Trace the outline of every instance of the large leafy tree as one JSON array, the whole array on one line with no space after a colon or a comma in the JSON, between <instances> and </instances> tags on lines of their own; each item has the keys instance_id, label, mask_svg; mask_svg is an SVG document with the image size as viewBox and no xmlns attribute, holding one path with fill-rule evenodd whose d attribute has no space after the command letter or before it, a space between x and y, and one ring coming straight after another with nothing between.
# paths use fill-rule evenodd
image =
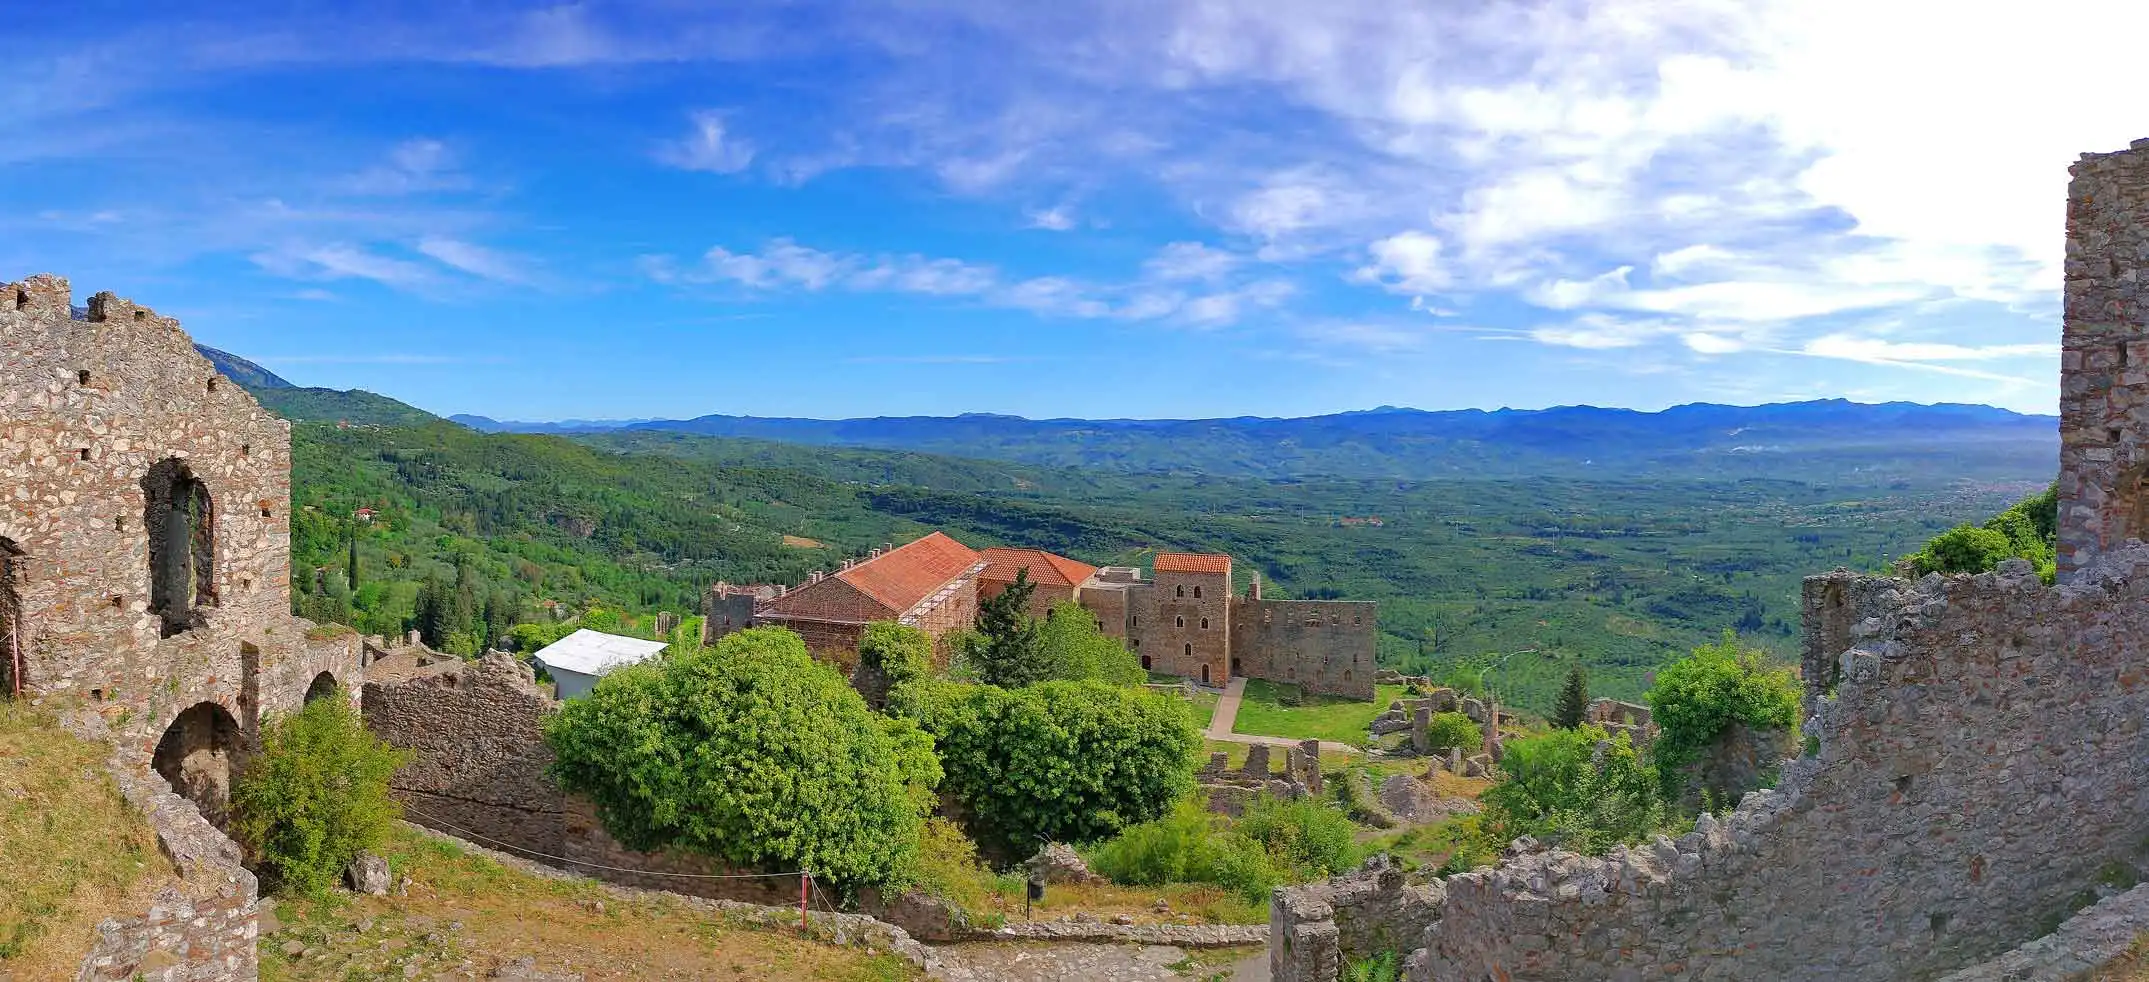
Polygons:
<instances>
[{"instance_id":1,"label":"large leafy tree","mask_svg":"<svg viewBox=\"0 0 2149 982\"><path fill-rule=\"evenodd\" d=\"M1598 855L1619 844L1638 842L1672 826L1676 816L1661 793L1657 773L1624 733L1612 736L1598 726L1585 726L1507 741L1500 765L1502 779L1482 795L1488 831L1500 842L1525 834L1546 839L1578 852Z\"/></svg>"},{"instance_id":2,"label":"large leafy tree","mask_svg":"<svg viewBox=\"0 0 2149 982\"><path fill-rule=\"evenodd\" d=\"M1801 713L1800 683L1788 668L1772 665L1764 652L1743 646L1728 629L1719 643L1698 646L1689 656L1663 667L1646 697L1660 732L1650 749L1668 785L1680 778L1680 770L1701 757L1703 750L1732 724L1742 724L1758 730L1795 728Z\"/></svg>"},{"instance_id":3,"label":"large leafy tree","mask_svg":"<svg viewBox=\"0 0 2149 982\"><path fill-rule=\"evenodd\" d=\"M1010 858L1029 855L1044 842L1090 842L1165 813L1172 801L1191 789L1199 729L1183 702L1142 690L1094 681L1052 681L1016 690L929 680L896 691L890 706L916 720L933 737L946 773L945 788L963 804L974 836L986 847Z\"/></svg>"},{"instance_id":4,"label":"large leafy tree","mask_svg":"<svg viewBox=\"0 0 2149 982\"><path fill-rule=\"evenodd\" d=\"M896 688L927 677L933 668L934 639L920 628L891 621L878 621L867 625L863 632L859 648L859 670L854 684L875 707L884 704L888 693Z\"/></svg>"},{"instance_id":5,"label":"large leafy tree","mask_svg":"<svg viewBox=\"0 0 2149 982\"><path fill-rule=\"evenodd\" d=\"M670 848L714 857L747 869L805 869L846 886L890 883L906 877L915 863L920 828L942 774L929 737L910 722L878 716L835 670L811 658L797 635L779 628L756 628L727 636L710 648L692 648L608 674L586 698L570 701L546 725L546 739L558 758L552 771L565 789L591 798L606 829L631 849Z\"/></svg>"},{"instance_id":6,"label":"large leafy tree","mask_svg":"<svg viewBox=\"0 0 2149 982\"><path fill-rule=\"evenodd\" d=\"M1025 568L1019 571L1010 586L997 595L980 601L975 634L970 636L965 654L980 680L990 685L1015 688L1043 682L1053 677L1038 623L1027 613L1035 588Z\"/></svg>"},{"instance_id":7,"label":"large leafy tree","mask_svg":"<svg viewBox=\"0 0 2149 982\"><path fill-rule=\"evenodd\" d=\"M1052 608L1050 617L1039 626L1040 644L1050 678L1069 681L1096 680L1119 685L1137 685L1147 681L1148 675L1132 652L1120 641L1104 634L1096 622L1094 613L1072 601L1063 601Z\"/></svg>"}]
</instances>

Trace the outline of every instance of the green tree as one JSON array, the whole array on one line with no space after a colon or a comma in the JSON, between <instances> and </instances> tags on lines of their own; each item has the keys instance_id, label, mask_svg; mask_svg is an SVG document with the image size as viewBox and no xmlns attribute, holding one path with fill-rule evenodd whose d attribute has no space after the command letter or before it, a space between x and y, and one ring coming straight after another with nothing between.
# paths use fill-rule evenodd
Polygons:
<instances>
[{"instance_id":1,"label":"green tree","mask_svg":"<svg viewBox=\"0 0 2149 982\"><path fill-rule=\"evenodd\" d=\"M1582 725L1588 715L1589 694L1585 669L1580 663L1572 666L1555 704L1552 720L1555 726L1564 729L1574 729Z\"/></svg>"},{"instance_id":2,"label":"green tree","mask_svg":"<svg viewBox=\"0 0 2149 982\"><path fill-rule=\"evenodd\" d=\"M449 637L460 629L453 619L452 588L446 579L436 574L426 579L420 587L414 601L412 627L420 632L421 639L427 644L436 648L444 648Z\"/></svg>"},{"instance_id":3,"label":"green tree","mask_svg":"<svg viewBox=\"0 0 2149 982\"><path fill-rule=\"evenodd\" d=\"M371 734L347 699L339 693L310 702L296 713L271 718L262 728L260 752L250 758L231 790L235 837L246 845L250 858L272 876L280 890L316 894L330 886L359 853L375 847L402 812L389 790L390 778L408 757Z\"/></svg>"},{"instance_id":4,"label":"green tree","mask_svg":"<svg viewBox=\"0 0 2149 982\"><path fill-rule=\"evenodd\" d=\"M1149 675L1140 665L1138 658L1120 641L1104 634L1097 624L1093 612L1072 601L1062 601L1051 608L1051 614L1039 627L1039 643L1051 678L1069 681L1096 680L1118 685L1138 685L1147 681Z\"/></svg>"},{"instance_id":5,"label":"green tree","mask_svg":"<svg viewBox=\"0 0 2149 982\"><path fill-rule=\"evenodd\" d=\"M358 523L354 516L349 525L346 581L352 591L357 591L361 585L358 543Z\"/></svg>"},{"instance_id":6,"label":"green tree","mask_svg":"<svg viewBox=\"0 0 2149 982\"><path fill-rule=\"evenodd\" d=\"M981 681L1005 688L1017 688L1045 681L1053 677L1044 649L1039 625L1027 612L1035 587L1025 570L1019 570L1011 585L1000 594L980 601L976 630L966 654Z\"/></svg>"},{"instance_id":7,"label":"green tree","mask_svg":"<svg viewBox=\"0 0 2149 982\"><path fill-rule=\"evenodd\" d=\"M2057 513L2057 484L2003 511L1980 525L1962 524L1935 537L1918 552L1904 558L1902 564L1912 576L1993 571L2003 560L2019 557L2030 561L2048 584L2054 580Z\"/></svg>"},{"instance_id":8,"label":"green tree","mask_svg":"<svg viewBox=\"0 0 2149 982\"><path fill-rule=\"evenodd\" d=\"M1682 770L1701 756L1703 750L1734 722L1758 729L1788 729L1797 725L1801 712L1800 682L1788 668L1771 665L1765 652L1743 646L1728 629L1718 643L1699 646L1688 656L1660 669L1654 687L1645 695L1660 732L1650 749L1668 788L1682 780Z\"/></svg>"},{"instance_id":9,"label":"green tree","mask_svg":"<svg viewBox=\"0 0 2149 982\"><path fill-rule=\"evenodd\" d=\"M1431 750L1436 753L1443 753L1452 748L1461 748L1467 753L1473 753L1483 744L1483 734L1478 724L1462 712L1443 712L1434 714L1428 720L1428 735Z\"/></svg>"},{"instance_id":10,"label":"green tree","mask_svg":"<svg viewBox=\"0 0 2149 982\"><path fill-rule=\"evenodd\" d=\"M1500 765L1501 779L1481 796L1487 827L1498 842L1527 834L1584 854L1599 855L1618 844L1638 842L1674 827L1676 818L1662 794L1656 770L1636 751L1626 734L1609 735L1601 727L1586 725L1507 741Z\"/></svg>"},{"instance_id":11,"label":"green tree","mask_svg":"<svg viewBox=\"0 0 2149 982\"><path fill-rule=\"evenodd\" d=\"M613 671L587 697L567 703L546 725L546 738L557 759L551 771L564 789L591 798L606 829L631 849L673 848L760 870L806 869L845 886L898 882L913 874L920 827L942 773L925 734L912 724L877 715L834 669L811 658L797 634L780 628L754 628L727 636L711 646Z\"/></svg>"},{"instance_id":12,"label":"green tree","mask_svg":"<svg viewBox=\"0 0 2149 982\"><path fill-rule=\"evenodd\" d=\"M927 680L899 688L891 697L891 710L916 720L933 737L946 772L945 788L965 806L973 835L982 846L1011 858L1028 856L1044 841L1085 842L1111 835L1127 825L1155 818L1191 788L1200 731L1183 701L1142 690L1095 682L1046 682L1018 690Z\"/></svg>"},{"instance_id":13,"label":"green tree","mask_svg":"<svg viewBox=\"0 0 2149 982\"><path fill-rule=\"evenodd\" d=\"M859 650L859 670L855 683L869 703L876 706L885 705L889 691L927 677L932 671L934 641L930 634L916 627L889 621L877 621L867 625L862 634Z\"/></svg>"}]
</instances>

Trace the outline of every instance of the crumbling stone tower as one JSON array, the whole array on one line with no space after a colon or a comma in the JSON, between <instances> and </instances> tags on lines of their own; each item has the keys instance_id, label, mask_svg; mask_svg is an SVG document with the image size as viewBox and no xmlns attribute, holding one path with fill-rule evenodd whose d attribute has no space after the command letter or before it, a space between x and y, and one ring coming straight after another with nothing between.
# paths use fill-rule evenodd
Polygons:
<instances>
[{"instance_id":1,"label":"crumbling stone tower","mask_svg":"<svg viewBox=\"0 0 2149 982\"><path fill-rule=\"evenodd\" d=\"M336 687L355 699L361 665L355 637L309 637L313 626L289 613L290 428L203 359L175 321L105 292L94 296L78 316L66 279L39 275L0 287L0 619L0 696L43 695L82 701L110 724L123 754L150 765L214 822L220 821L232 767L252 743L264 713L289 710Z\"/></svg>"},{"instance_id":2,"label":"crumbling stone tower","mask_svg":"<svg viewBox=\"0 0 2149 982\"><path fill-rule=\"evenodd\" d=\"M2149 140L2135 140L2128 150L2102 154L2086 153L2072 166L2067 218L2068 241L2065 269L2057 568L2063 580L2128 539L2149 539L2149 327L2142 300L2149 287L2149 228L2140 219L2149 212Z\"/></svg>"}]
</instances>

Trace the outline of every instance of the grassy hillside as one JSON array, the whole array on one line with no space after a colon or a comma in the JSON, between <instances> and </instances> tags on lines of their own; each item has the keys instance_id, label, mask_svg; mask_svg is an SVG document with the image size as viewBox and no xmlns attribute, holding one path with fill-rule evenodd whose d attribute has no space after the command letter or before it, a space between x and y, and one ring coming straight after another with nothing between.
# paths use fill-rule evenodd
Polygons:
<instances>
[{"instance_id":1,"label":"grassy hillside","mask_svg":"<svg viewBox=\"0 0 2149 982\"><path fill-rule=\"evenodd\" d=\"M127 804L101 766L109 749L81 741L62 731L48 712L26 705L0 701L0 884L0 978L37 979L72 978L82 956L96 936L95 925L107 917L147 908L156 889L176 880L176 872L160 854L146 821Z\"/></svg>"}]
</instances>

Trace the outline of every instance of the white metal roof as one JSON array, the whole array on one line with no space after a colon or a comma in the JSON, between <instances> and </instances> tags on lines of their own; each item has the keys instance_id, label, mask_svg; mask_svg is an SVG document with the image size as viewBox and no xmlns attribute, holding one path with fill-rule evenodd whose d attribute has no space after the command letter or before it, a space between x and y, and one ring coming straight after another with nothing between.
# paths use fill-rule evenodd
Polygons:
<instances>
[{"instance_id":1,"label":"white metal roof","mask_svg":"<svg viewBox=\"0 0 2149 982\"><path fill-rule=\"evenodd\" d=\"M623 637L584 629L579 629L566 637L538 651L532 658L552 670L564 670L590 676L600 676L619 666L636 663L652 657L666 647L666 642Z\"/></svg>"}]
</instances>

